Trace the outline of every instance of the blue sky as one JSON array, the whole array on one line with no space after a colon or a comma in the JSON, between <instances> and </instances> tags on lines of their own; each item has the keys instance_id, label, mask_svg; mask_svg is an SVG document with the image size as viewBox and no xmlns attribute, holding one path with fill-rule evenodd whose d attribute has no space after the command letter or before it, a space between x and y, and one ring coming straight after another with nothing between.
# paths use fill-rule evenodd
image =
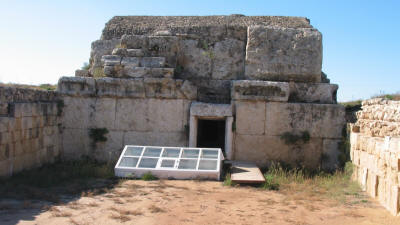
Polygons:
<instances>
[{"instance_id":1,"label":"blue sky","mask_svg":"<svg viewBox=\"0 0 400 225\"><path fill-rule=\"evenodd\" d=\"M187 1L180 0L112 1L74 1L48 1L38 0L32 1L0 0L1 5L0 10L0 82L8 82L32 84L47 83L56 83L60 76L71 75L89 59L91 42L99 38L105 23L114 15L224 15L235 14L258 15L301 16L309 18L312 25L323 33L323 70L333 82L340 85L338 96L339 101L353 100L381 93L391 93L400 91L400 53L400 1L367 1L350 0L323 1L299 0L260 1L252 0L240 1L236 0L222 1L215 0Z\"/></svg>"}]
</instances>

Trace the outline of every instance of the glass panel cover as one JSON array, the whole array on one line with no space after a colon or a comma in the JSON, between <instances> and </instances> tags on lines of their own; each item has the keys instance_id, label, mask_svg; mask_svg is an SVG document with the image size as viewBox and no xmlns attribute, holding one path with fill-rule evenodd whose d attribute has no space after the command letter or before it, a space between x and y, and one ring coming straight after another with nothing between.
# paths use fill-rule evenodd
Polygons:
<instances>
[{"instance_id":1,"label":"glass panel cover","mask_svg":"<svg viewBox=\"0 0 400 225\"><path fill-rule=\"evenodd\" d=\"M215 160L200 160L199 167L198 169L201 170L216 170L217 168L217 162L219 161Z\"/></svg>"},{"instance_id":2,"label":"glass panel cover","mask_svg":"<svg viewBox=\"0 0 400 225\"><path fill-rule=\"evenodd\" d=\"M197 164L197 160L187 159L181 159L179 163L178 169L194 169L195 171Z\"/></svg>"},{"instance_id":3,"label":"glass panel cover","mask_svg":"<svg viewBox=\"0 0 400 225\"><path fill-rule=\"evenodd\" d=\"M147 147L146 147L145 151L143 155L143 156L152 157L159 157L161 153L162 148L161 150L161 148Z\"/></svg>"},{"instance_id":4,"label":"glass panel cover","mask_svg":"<svg viewBox=\"0 0 400 225\"><path fill-rule=\"evenodd\" d=\"M143 148L144 147L127 147L127 148L124 155L127 156L140 156L142 152Z\"/></svg>"},{"instance_id":5,"label":"glass panel cover","mask_svg":"<svg viewBox=\"0 0 400 225\"><path fill-rule=\"evenodd\" d=\"M156 168L157 162L158 162L158 158L142 158L138 166L140 168Z\"/></svg>"},{"instance_id":6,"label":"glass panel cover","mask_svg":"<svg viewBox=\"0 0 400 225\"><path fill-rule=\"evenodd\" d=\"M178 158L180 153L180 149L178 148L165 148L163 153L162 157L165 157Z\"/></svg>"},{"instance_id":7,"label":"glass panel cover","mask_svg":"<svg viewBox=\"0 0 400 225\"><path fill-rule=\"evenodd\" d=\"M185 158L198 158L199 152L199 150L197 149L184 149L183 152L182 156L180 157Z\"/></svg>"},{"instance_id":8,"label":"glass panel cover","mask_svg":"<svg viewBox=\"0 0 400 225\"><path fill-rule=\"evenodd\" d=\"M204 149L203 148L201 158L216 159L218 159L218 150Z\"/></svg>"},{"instance_id":9,"label":"glass panel cover","mask_svg":"<svg viewBox=\"0 0 400 225\"><path fill-rule=\"evenodd\" d=\"M134 157L123 157L120 162L119 166L124 167L136 167L137 161L138 163L138 158Z\"/></svg>"},{"instance_id":10,"label":"glass panel cover","mask_svg":"<svg viewBox=\"0 0 400 225\"><path fill-rule=\"evenodd\" d=\"M163 161L162 159L161 166L163 168L174 168L175 162L175 160L164 159Z\"/></svg>"}]
</instances>

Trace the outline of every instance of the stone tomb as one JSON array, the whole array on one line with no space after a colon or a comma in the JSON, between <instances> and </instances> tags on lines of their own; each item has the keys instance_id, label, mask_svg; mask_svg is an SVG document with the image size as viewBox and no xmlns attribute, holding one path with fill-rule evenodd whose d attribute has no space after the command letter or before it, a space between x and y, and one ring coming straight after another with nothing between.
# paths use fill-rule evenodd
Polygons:
<instances>
[{"instance_id":1,"label":"stone tomb","mask_svg":"<svg viewBox=\"0 0 400 225\"><path fill-rule=\"evenodd\" d=\"M104 161L116 161L125 145L199 147L221 148L227 159L253 162L260 166L267 166L272 162L284 162L292 165L333 170L339 165L338 158L344 123L344 108L336 103L337 85L331 84L321 70L322 60L322 34L311 26L307 18L231 15L233 16L176 17L128 16L112 18L106 25L100 39L92 43L89 71L76 71L76 77L64 77L59 80L58 91L64 102L62 121L62 150L64 158L75 158L85 155ZM88 134L97 129L106 130L104 136L107 141L96 141ZM305 140L295 138L305 134Z\"/></svg>"}]
</instances>

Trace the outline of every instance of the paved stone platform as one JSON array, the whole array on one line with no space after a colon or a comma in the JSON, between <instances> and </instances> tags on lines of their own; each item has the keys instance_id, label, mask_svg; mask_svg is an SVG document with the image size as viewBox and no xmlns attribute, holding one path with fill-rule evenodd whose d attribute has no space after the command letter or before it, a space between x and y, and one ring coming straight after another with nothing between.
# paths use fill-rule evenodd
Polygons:
<instances>
[{"instance_id":1,"label":"paved stone platform","mask_svg":"<svg viewBox=\"0 0 400 225\"><path fill-rule=\"evenodd\" d=\"M249 162L236 161L232 161L231 178L232 181L236 183L251 184L264 183L265 179L259 168L257 167L255 163Z\"/></svg>"}]
</instances>

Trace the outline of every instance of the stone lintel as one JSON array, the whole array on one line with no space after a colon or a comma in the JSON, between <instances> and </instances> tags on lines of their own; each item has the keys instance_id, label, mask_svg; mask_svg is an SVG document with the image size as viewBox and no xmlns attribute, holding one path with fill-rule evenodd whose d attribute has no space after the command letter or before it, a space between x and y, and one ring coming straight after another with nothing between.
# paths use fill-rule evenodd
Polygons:
<instances>
[{"instance_id":1,"label":"stone lintel","mask_svg":"<svg viewBox=\"0 0 400 225\"><path fill-rule=\"evenodd\" d=\"M258 81L240 80L242 81L233 81L232 89L231 93L232 99L239 100L259 100L270 101L283 102L287 102L289 97L289 83L285 82Z\"/></svg>"},{"instance_id":2,"label":"stone lintel","mask_svg":"<svg viewBox=\"0 0 400 225\"><path fill-rule=\"evenodd\" d=\"M232 106L229 104L216 104L210 103L194 102L191 104L190 111L190 115L192 116L205 117L228 117L232 116Z\"/></svg>"}]
</instances>

